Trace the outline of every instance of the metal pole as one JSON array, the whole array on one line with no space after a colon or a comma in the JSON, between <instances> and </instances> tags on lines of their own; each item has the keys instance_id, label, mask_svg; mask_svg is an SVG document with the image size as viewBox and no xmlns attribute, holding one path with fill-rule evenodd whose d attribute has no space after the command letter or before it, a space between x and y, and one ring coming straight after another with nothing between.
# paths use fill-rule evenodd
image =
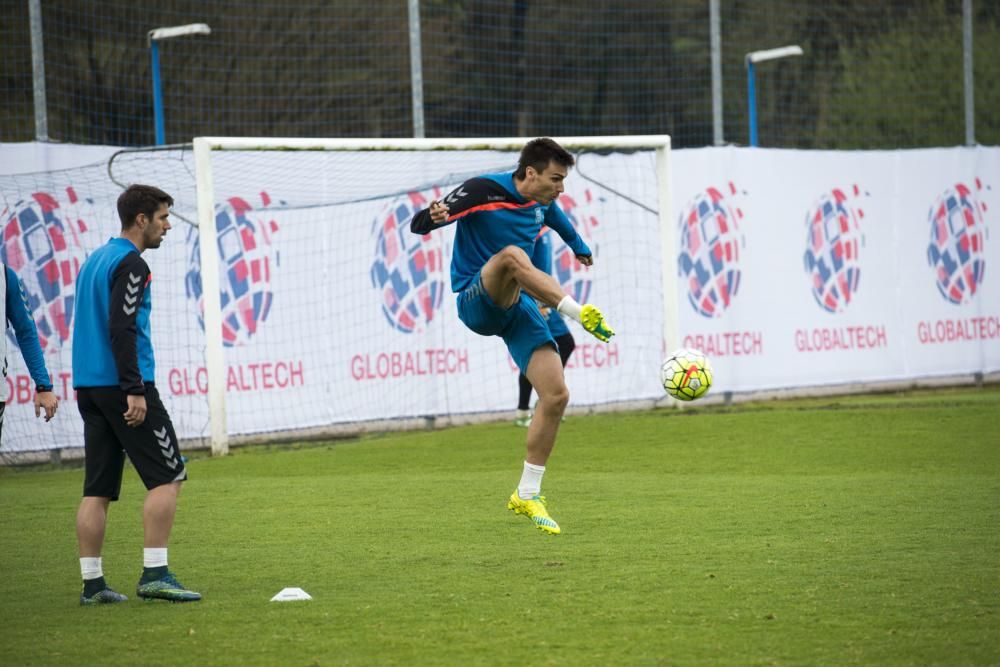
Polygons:
<instances>
[{"instance_id":1,"label":"metal pole","mask_svg":"<svg viewBox=\"0 0 1000 667\"><path fill-rule=\"evenodd\" d=\"M160 72L158 49L158 44L156 40L150 40L150 46L154 111L155 145L164 145L165 141L165 135Z\"/></svg>"},{"instance_id":2,"label":"metal pole","mask_svg":"<svg viewBox=\"0 0 1000 667\"><path fill-rule=\"evenodd\" d=\"M963 51L965 122L965 145L972 146L976 145L975 134L975 113L974 90L973 59L973 37L972 0L963 0Z\"/></svg>"},{"instance_id":3,"label":"metal pole","mask_svg":"<svg viewBox=\"0 0 1000 667\"><path fill-rule=\"evenodd\" d=\"M713 126L713 144L719 146L724 144L723 105L721 55L721 34L719 0L710 0L710 41L711 63L712 92Z\"/></svg>"},{"instance_id":4,"label":"metal pole","mask_svg":"<svg viewBox=\"0 0 1000 667\"><path fill-rule=\"evenodd\" d=\"M749 145L755 147L758 145L757 120L754 62L748 59L747 61L748 91L749 123Z\"/></svg>"},{"instance_id":5,"label":"metal pole","mask_svg":"<svg viewBox=\"0 0 1000 667\"><path fill-rule=\"evenodd\" d=\"M30 27L33 77L33 98L35 122L35 137L37 141L49 141L47 119L47 106L45 82L44 57L41 0L29 0Z\"/></svg>"},{"instance_id":6,"label":"metal pole","mask_svg":"<svg viewBox=\"0 0 1000 667\"><path fill-rule=\"evenodd\" d=\"M419 0L408 0L411 79L413 127L413 138L425 138L425 133L423 85L422 72L422 56Z\"/></svg>"}]
</instances>

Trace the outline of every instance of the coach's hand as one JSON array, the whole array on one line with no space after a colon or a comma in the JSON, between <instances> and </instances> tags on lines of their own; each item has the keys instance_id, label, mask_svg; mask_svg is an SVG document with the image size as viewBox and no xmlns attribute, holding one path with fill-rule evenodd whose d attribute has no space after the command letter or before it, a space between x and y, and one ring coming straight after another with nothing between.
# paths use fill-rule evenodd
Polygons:
<instances>
[{"instance_id":1,"label":"coach's hand","mask_svg":"<svg viewBox=\"0 0 1000 667\"><path fill-rule=\"evenodd\" d=\"M45 421L48 422L55 416L58 406L58 397L51 391L36 392L34 399L34 403L36 418L41 416L43 409L45 416Z\"/></svg>"},{"instance_id":2,"label":"coach's hand","mask_svg":"<svg viewBox=\"0 0 1000 667\"><path fill-rule=\"evenodd\" d=\"M592 255L576 255L577 260L582 264L586 266L591 266L593 263L593 259Z\"/></svg>"},{"instance_id":3,"label":"coach's hand","mask_svg":"<svg viewBox=\"0 0 1000 667\"><path fill-rule=\"evenodd\" d=\"M147 410L146 401L144 395L133 395L129 394L127 397L127 404L128 408L123 416L128 426L137 427L143 423L145 419Z\"/></svg>"}]
</instances>

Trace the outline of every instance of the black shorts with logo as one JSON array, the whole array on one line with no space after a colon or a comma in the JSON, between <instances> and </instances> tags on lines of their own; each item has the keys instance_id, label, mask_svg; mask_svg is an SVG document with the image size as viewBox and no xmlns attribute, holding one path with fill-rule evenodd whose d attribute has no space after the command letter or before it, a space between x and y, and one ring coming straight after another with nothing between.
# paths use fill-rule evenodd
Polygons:
<instances>
[{"instance_id":1,"label":"black shorts with logo","mask_svg":"<svg viewBox=\"0 0 1000 667\"><path fill-rule=\"evenodd\" d=\"M174 428L153 384L146 384L147 413L144 422L135 428L127 425L123 416L127 409L126 395L119 387L93 387L77 389L78 407L84 422L85 466L84 496L106 497L116 501L120 493L125 455L129 458L148 490L164 484L188 479L180 453Z\"/></svg>"}]
</instances>

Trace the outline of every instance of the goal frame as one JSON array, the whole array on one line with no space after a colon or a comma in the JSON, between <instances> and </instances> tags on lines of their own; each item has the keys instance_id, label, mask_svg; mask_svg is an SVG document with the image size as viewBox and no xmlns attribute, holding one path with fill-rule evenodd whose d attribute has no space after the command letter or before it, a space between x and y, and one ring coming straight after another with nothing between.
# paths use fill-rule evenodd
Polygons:
<instances>
[{"instance_id":1,"label":"goal frame","mask_svg":"<svg viewBox=\"0 0 1000 667\"><path fill-rule=\"evenodd\" d=\"M342 139L219 137L206 136L193 138L204 318L210 446L213 457L226 455L229 448L226 405L226 374L222 327L222 319L212 158L213 151L416 151L483 150L519 151L530 138L520 137L494 138L376 138ZM677 257L677 236L673 218L670 161L671 140L669 135L637 135L627 136L552 137L567 150L584 150L651 149L655 151L660 242L663 261L661 275L663 299L663 343L673 345L678 341L679 323L677 295L678 279L672 258Z\"/></svg>"}]
</instances>

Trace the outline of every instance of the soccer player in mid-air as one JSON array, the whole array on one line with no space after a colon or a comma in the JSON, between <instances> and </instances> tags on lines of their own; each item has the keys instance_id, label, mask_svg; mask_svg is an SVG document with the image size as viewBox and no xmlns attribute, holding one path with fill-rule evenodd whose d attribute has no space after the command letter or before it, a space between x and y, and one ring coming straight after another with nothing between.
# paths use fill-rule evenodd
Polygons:
<instances>
[{"instance_id":1,"label":"soccer player in mid-air","mask_svg":"<svg viewBox=\"0 0 1000 667\"><path fill-rule=\"evenodd\" d=\"M579 322L590 333L606 343L614 334L599 310L591 304L581 305L564 293L555 278L533 266L529 257L542 224L556 231L585 266L593 263L592 253L555 201L564 190L564 181L575 162L571 154L549 137L529 141L522 149L516 171L471 178L440 201L435 201L414 216L410 231L425 235L437 227L457 222L451 269L452 288L458 295L458 316L476 334L502 337L511 356L538 393L538 404L527 433L526 456L520 483L508 501L508 508L531 519L537 527L548 534L559 534L561 529L548 513L540 485L569 396L556 343L536 303L540 302Z\"/></svg>"},{"instance_id":2,"label":"soccer player in mid-air","mask_svg":"<svg viewBox=\"0 0 1000 667\"><path fill-rule=\"evenodd\" d=\"M140 253L159 247L171 226L168 219L172 198L162 190L148 185L132 185L121 194L117 203L122 233L88 256L77 277L76 322L73 337L73 379L84 424L85 482L76 522L83 590L79 599L82 605L116 603L128 599L105 584L101 560L109 503L119 497L126 454L147 489L143 510L144 544L143 555L144 567L137 586L137 596L181 602L201 600L201 594L185 589L168 569L167 549L181 483L188 478L172 423L155 387L155 365L150 328L152 273Z\"/></svg>"}]
</instances>

